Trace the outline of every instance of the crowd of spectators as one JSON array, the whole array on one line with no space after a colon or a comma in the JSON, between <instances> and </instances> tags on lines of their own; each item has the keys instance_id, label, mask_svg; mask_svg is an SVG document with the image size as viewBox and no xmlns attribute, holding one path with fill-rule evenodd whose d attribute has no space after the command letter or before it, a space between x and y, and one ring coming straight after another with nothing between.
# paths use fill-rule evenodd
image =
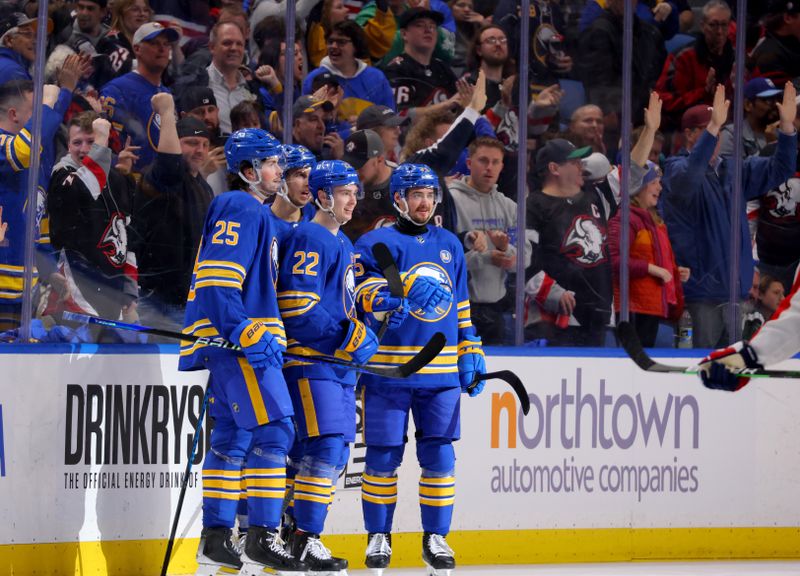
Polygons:
<instances>
[{"instance_id":1,"label":"crowd of spectators","mask_svg":"<svg viewBox=\"0 0 800 576\"><path fill-rule=\"evenodd\" d=\"M307 147L318 159L344 159L357 170L366 193L344 231L353 239L398 217L389 193L389 179L398 162L426 163L439 175L444 193L432 223L452 230L464 241L474 323L486 344L511 344L515 292L525 290L525 339L538 345L601 346L612 344L611 329L620 313L619 266L630 268L630 314L647 345L672 346L675 322L691 318L695 347L718 347L738 338L726 329L732 303L748 336L775 310L778 296L790 290L800 256L800 207L795 84L800 84L800 3L790 0L763 0L740 16L723 0L638 0L634 17L632 83L633 149L621 150L623 0L531 0L530 15L521 15L519 0L295 0L294 86L286 86L286 0L60 0L49 2L37 204L29 207L25 191L31 159L32 65L36 55L37 1L0 0L0 331L11 337L20 320L24 282L26 212L37 210L33 311L42 338L66 310L172 329L180 326L206 209L214 196L229 190L223 144L237 128L260 127ZM733 100L736 26L746 26L741 230L733 230ZM621 262L620 164L623 153L631 156L630 261ZM519 154L518 116L528 118L527 157ZM521 17L530 18L530 53L520 54ZM519 102L519 67L528 66L528 101ZM292 91L291 125L283 125L284 92ZM526 228L518 232L517 203L525 202ZM104 330L91 337L115 341L120 334ZM526 164L527 181L517 182L518 164ZM525 278L516 278L519 258L524 261ZM744 308L729 301L737 293Z\"/></svg>"}]
</instances>

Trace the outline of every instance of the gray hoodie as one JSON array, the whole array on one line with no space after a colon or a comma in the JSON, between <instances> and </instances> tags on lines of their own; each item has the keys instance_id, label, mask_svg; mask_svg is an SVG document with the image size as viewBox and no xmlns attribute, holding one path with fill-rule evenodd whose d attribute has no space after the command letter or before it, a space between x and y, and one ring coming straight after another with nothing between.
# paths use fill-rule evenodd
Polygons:
<instances>
[{"instance_id":1,"label":"gray hoodie","mask_svg":"<svg viewBox=\"0 0 800 576\"><path fill-rule=\"evenodd\" d=\"M467 177L450 182L449 187L457 213L457 225L456 234L461 238L465 233L475 230L501 230L508 234L510 242L505 254L516 255L517 223L517 206L515 202L499 192L496 185L486 194L479 192L467 183ZM469 274L469 292L471 303L494 303L505 297L508 272L492 264L491 253L496 248L487 235L487 248L483 253L472 249L472 243L464 239L466 261ZM525 249L525 264L529 263L531 252L531 246L526 242Z\"/></svg>"}]
</instances>

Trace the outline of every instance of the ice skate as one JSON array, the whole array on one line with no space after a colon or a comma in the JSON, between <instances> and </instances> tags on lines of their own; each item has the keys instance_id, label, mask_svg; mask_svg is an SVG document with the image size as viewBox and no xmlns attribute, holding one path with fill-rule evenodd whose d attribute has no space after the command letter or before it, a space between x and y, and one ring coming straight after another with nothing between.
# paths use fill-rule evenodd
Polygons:
<instances>
[{"instance_id":1,"label":"ice skate","mask_svg":"<svg viewBox=\"0 0 800 576\"><path fill-rule=\"evenodd\" d=\"M333 557L330 551L322 543L318 535L296 530L290 538L290 548L293 555L307 565L307 576L347 576L348 560L341 558Z\"/></svg>"},{"instance_id":2,"label":"ice skate","mask_svg":"<svg viewBox=\"0 0 800 576\"><path fill-rule=\"evenodd\" d=\"M427 576L451 576L452 572L456 565L453 551L448 545L444 536L437 534L425 532L423 536L423 545L422 556L427 568Z\"/></svg>"},{"instance_id":3,"label":"ice skate","mask_svg":"<svg viewBox=\"0 0 800 576\"><path fill-rule=\"evenodd\" d=\"M241 557L243 565L240 576L254 576L264 574L273 574L281 576L302 576L307 568L303 562L296 559L288 552L276 532L265 527L253 526L248 529L244 552Z\"/></svg>"},{"instance_id":4,"label":"ice skate","mask_svg":"<svg viewBox=\"0 0 800 576\"><path fill-rule=\"evenodd\" d=\"M280 537L284 542L289 543L291 534L295 533L296 527L296 522L293 516L285 512L282 517L282 521L280 531Z\"/></svg>"},{"instance_id":5,"label":"ice skate","mask_svg":"<svg viewBox=\"0 0 800 576\"><path fill-rule=\"evenodd\" d=\"M391 558L392 551L391 546L391 534L385 533L373 533L368 535L368 543L365 562L367 568L371 570L372 576L382 576L384 571L389 565Z\"/></svg>"},{"instance_id":6,"label":"ice skate","mask_svg":"<svg viewBox=\"0 0 800 576\"><path fill-rule=\"evenodd\" d=\"M196 558L198 566L195 576L214 576L226 574L238 574L242 564L240 557L232 538L231 528L219 527L213 528L203 528Z\"/></svg>"}]
</instances>

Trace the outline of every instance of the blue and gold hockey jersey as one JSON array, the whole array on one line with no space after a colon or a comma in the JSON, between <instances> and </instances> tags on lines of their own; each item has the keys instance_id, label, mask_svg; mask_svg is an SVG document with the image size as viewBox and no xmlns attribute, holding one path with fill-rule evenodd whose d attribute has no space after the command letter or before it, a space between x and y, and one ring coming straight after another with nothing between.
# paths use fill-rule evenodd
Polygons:
<instances>
[{"instance_id":1,"label":"blue and gold hockey jersey","mask_svg":"<svg viewBox=\"0 0 800 576\"><path fill-rule=\"evenodd\" d=\"M218 196L212 201L207 214L187 302L184 333L209 337L221 336L228 341L234 329L246 319L259 320L265 324L282 348L286 348L286 338L275 295L278 268L278 240L270 211L256 199L245 192L231 191ZM217 347L188 342L181 345L179 370L195 370L205 368L204 359L218 354L242 354Z\"/></svg>"},{"instance_id":2,"label":"blue and gold hockey jersey","mask_svg":"<svg viewBox=\"0 0 800 576\"><path fill-rule=\"evenodd\" d=\"M354 249L349 239L340 230L335 237L329 230L312 221L300 224L283 243L278 289L278 302L286 329L289 353L317 356L335 356L349 361L350 355L338 349L346 337L351 319L356 318L355 293ZM351 369L313 363L286 362L287 378L327 379L347 384L355 384L355 374Z\"/></svg>"},{"instance_id":3,"label":"blue and gold hockey jersey","mask_svg":"<svg viewBox=\"0 0 800 576\"><path fill-rule=\"evenodd\" d=\"M399 329L387 331L376 354L370 359L370 363L385 366L397 366L406 362L421 349L437 331L445 335L447 344L438 357L418 372L404 379L388 379L366 374L362 375L362 383L367 384L377 382L382 385L425 387L459 386L457 362L460 350L470 345L465 337L474 335L470 314L466 266L462 245L454 234L440 227L429 226L425 233L417 235L404 234L392 226L371 231L362 236L356 243L357 265L357 299L361 303L367 294L386 287L386 282L372 256L371 246L380 242L385 243L394 257L403 278L410 274L423 275L434 278L453 293L453 300L445 306L440 306L432 313L426 313L421 310L412 310Z\"/></svg>"},{"instance_id":4,"label":"blue and gold hockey jersey","mask_svg":"<svg viewBox=\"0 0 800 576\"><path fill-rule=\"evenodd\" d=\"M0 245L0 305L21 303L23 295L27 200L27 188L28 170L31 160L32 118L16 135L0 130L0 205L3 209L2 219L8 226L5 239ZM49 248L48 225L45 209L47 188L55 158L55 136L73 95L63 88L54 107L42 106L42 133L36 214L36 239L40 249ZM33 270L33 285L38 281L37 271Z\"/></svg>"}]
</instances>

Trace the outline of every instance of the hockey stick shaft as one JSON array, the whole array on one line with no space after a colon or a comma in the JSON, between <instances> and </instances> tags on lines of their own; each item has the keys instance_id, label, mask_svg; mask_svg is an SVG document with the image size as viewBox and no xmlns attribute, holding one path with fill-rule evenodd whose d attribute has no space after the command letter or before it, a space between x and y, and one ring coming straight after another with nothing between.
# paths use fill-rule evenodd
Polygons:
<instances>
[{"instance_id":1,"label":"hockey stick shaft","mask_svg":"<svg viewBox=\"0 0 800 576\"><path fill-rule=\"evenodd\" d=\"M653 373L668 373L692 375L700 374L697 366L679 366L662 364L651 358L644 349L633 325L628 322L620 322L616 330L620 344L634 363L642 370ZM800 370L778 370L747 368L736 369L732 367L726 367L731 373L739 377L750 378L769 378L800 379ZM715 359L725 358L723 355Z\"/></svg>"},{"instance_id":2,"label":"hockey stick shaft","mask_svg":"<svg viewBox=\"0 0 800 576\"><path fill-rule=\"evenodd\" d=\"M377 366L368 364L357 364L341 359L330 357L308 356L284 352L282 356L295 360L325 364L392 378L404 378L428 364L441 350L445 344L445 340L441 333L436 333L416 356L412 357L406 364L394 367ZM207 345L237 351L242 351L240 347L221 338L215 338L203 337L167 330L132 324L71 312L63 312L63 319L74 322L95 324L118 329L130 330L143 333L158 335L172 339L203 343Z\"/></svg>"},{"instance_id":3,"label":"hockey stick shaft","mask_svg":"<svg viewBox=\"0 0 800 576\"><path fill-rule=\"evenodd\" d=\"M200 437L202 433L204 418L208 402L208 391L209 383L207 380L205 388L200 412L197 424L195 428L191 452L184 472L184 476L181 483L181 488L173 520L161 571L160 576L166 576L171 556L178 525L187 488L189 476L195 457Z\"/></svg>"},{"instance_id":4,"label":"hockey stick shaft","mask_svg":"<svg viewBox=\"0 0 800 576\"><path fill-rule=\"evenodd\" d=\"M372 246L372 253L373 257L380 268L384 277L387 281L388 288L392 296L400 298L404 298L405 295L401 276L395 260L386 244L379 242ZM387 331L392 312L391 311L386 313L382 321L377 334L377 339L380 342Z\"/></svg>"}]
</instances>

